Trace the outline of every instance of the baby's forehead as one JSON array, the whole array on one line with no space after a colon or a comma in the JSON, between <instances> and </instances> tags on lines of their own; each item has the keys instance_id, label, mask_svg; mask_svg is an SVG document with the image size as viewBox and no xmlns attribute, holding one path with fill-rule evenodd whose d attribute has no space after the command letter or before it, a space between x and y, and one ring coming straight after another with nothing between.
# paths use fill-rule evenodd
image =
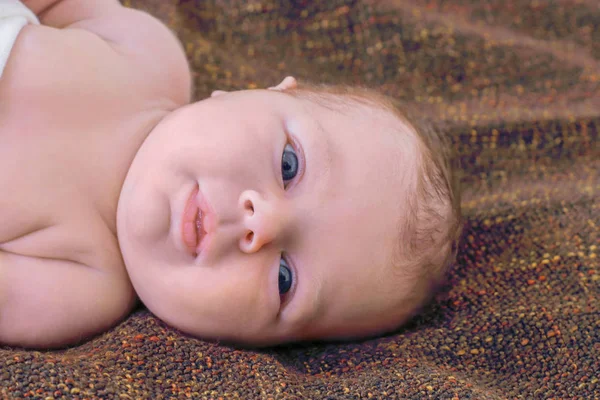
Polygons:
<instances>
[{"instance_id":1,"label":"baby's forehead","mask_svg":"<svg viewBox=\"0 0 600 400\"><path fill-rule=\"evenodd\" d=\"M365 112L381 110L385 107L381 102L378 102L378 96L374 95L369 95L364 93L356 94L351 94L329 89L317 89L310 88L306 89L295 89L284 92L295 98L307 101L315 105L327 108L334 112L344 113L361 110Z\"/></svg>"},{"instance_id":2,"label":"baby's forehead","mask_svg":"<svg viewBox=\"0 0 600 400\"><path fill-rule=\"evenodd\" d=\"M353 136L355 140L365 141L380 148L383 154L392 153L398 155L407 151L414 153L418 151L419 145L419 135L415 128L409 123L400 110L380 101L377 97L354 96L317 92L301 93L300 98L312 105L323 110L326 119L324 123L330 122L330 128L334 134Z\"/></svg>"},{"instance_id":3,"label":"baby's forehead","mask_svg":"<svg viewBox=\"0 0 600 400\"><path fill-rule=\"evenodd\" d=\"M323 108L329 111L340 115L351 121L362 122L370 125L374 128L384 129L388 131L396 129L404 125L413 134L414 130L407 121L401 110L392 105L391 101L382 95L369 90L350 91L349 93L344 93L340 91L322 90L309 88L305 89L290 90L285 92L297 99L302 100L314 106Z\"/></svg>"}]
</instances>

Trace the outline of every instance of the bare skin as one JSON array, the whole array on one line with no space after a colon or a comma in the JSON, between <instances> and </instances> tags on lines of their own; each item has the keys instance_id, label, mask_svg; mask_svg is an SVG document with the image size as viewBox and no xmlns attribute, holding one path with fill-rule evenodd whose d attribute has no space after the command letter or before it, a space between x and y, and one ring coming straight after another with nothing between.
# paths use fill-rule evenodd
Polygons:
<instances>
[{"instance_id":1,"label":"bare skin","mask_svg":"<svg viewBox=\"0 0 600 400\"><path fill-rule=\"evenodd\" d=\"M151 312L173 326L196 336L262 345L316 338L350 338L378 333L392 328L410 312L403 306L414 282L390 262L398 239L398 222L408 213L406 194L414 190L417 141L411 128L386 111L354 104L343 113L284 92L297 86L290 76L271 89L229 93L216 91L211 98L190 105L191 82L189 68L180 44L168 29L149 15L122 7L116 0L31 0L24 3L37 14L43 26L28 25L21 31L0 82L0 275L0 343L32 347L51 347L71 344L108 329L129 313L138 295Z\"/></svg>"},{"instance_id":2,"label":"bare skin","mask_svg":"<svg viewBox=\"0 0 600 400\"><path fill-rule=\"evenodd\" d=\"M138 151L124 184L118 206L117 219L120 245L132 283L144 304L161 319L193 336L256 345L315 339L345 339L374 335L394 328L415 310L410 301L417 274L405 270L391 259L398 240L404 240L397 223L410 211L406 195L415 191L416 140L409 127L386 110L348 103L340 112L286 90L294 85L292 78L283 81L278 90L253 90L225 93L217 91L211 98L181 108L159 123ZM286 166L282 160L298 159Z\"/></svg>"},{"instance_id":3,"label":"bare skin","mask_svg":"<svg viewBox=\"0 0 600 400\"><path fill-rule=\"evenodd\" d=\"M150 130L170 111L189 102L190 76L186 59L176 38L161 24L149 15L122 7L117 1L51 0L32 0L24 3L37 14L42 25L27 25L19 34L0 83L0 230L0 343L19 346L50 347L72 343L108 328L124 317L135 304L135 294L127 276L116 237L116 210L121 188L132 159ZM152 49L160 49L159 57Z\"/></svg>"}]
</instances>

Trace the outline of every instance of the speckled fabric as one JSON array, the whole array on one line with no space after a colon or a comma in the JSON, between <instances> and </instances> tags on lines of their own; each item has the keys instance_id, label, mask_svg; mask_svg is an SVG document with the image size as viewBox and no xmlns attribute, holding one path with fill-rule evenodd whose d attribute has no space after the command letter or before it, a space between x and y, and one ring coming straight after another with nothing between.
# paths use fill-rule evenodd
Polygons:
<instances>
[{"instance_id":1,"label":"speckled fabric","mask_svg":"<svg viewBox=\"0 0 600 400\"><path fill-rule=\"evenodd\" d=\"M465 230L457 261L450 271L450 283L426 311L407 326L385 337L342 344L307 344L264 350L246 350L184 337L140 309L113 330L79 346L63 351L37 352L0 348L0 395L5 398L156 399L166 398L243 399L600 399L600 201L600 150L598 134L600 123L600 5L599 0L326 0L195 0L132 0L128 5L143 8L165 21L181 37L192 66L198 99L214 89L251 88L276 84L286 74L318 81L368 85L416 105L444 123L463 170Z\"/></svg>"}]
</instances>

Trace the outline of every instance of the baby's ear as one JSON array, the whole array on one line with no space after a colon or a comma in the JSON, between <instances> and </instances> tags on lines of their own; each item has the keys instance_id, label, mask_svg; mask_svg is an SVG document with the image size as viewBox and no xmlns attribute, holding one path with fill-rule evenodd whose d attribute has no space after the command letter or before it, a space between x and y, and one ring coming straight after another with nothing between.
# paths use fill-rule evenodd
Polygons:
<instances>
[{"instance_id":1,"label":"baby's ear","mask_svg":"<svg viewBox=\"0 0 600 400\"><path fill-rule=\"evenodd\" d=\"M291 76L288 76L282 80L277 86L267 88L270 90L285 91L283 90L294 89L298 87L297 82L295 78Z\"/></svg>"},{"instance_id":2,"label":"baby's ear","mask_svg":"<svg viewBox=\"0 0 600 400\"><path fill-rule=\"evenodd\" d=\"M268 90L285 91L283 90L294 89L298 87L297 82L295 78L291 76L288 76L282 80L278 85L273 87L269 87ZM216 90L212 92L210 97L217 97L223 94L228 93L227 91L220 90Z\"/></svg>"},{"instance_id":3,"label":"baby's ear","mask_svg":"<svg viewBox=\"0 0 600 400\"><path fill-rule=\"evenodd\" d=\"M216 90L212 92L210 97L217 97L223 94L228 93L227 91L220 90Z\"/></svg>"}]
</instances>

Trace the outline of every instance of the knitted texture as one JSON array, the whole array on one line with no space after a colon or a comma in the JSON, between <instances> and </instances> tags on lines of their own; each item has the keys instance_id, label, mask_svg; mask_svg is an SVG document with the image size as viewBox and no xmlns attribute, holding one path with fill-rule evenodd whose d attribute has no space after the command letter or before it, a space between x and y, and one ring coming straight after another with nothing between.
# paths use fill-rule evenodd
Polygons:
<instances>
[{"instance_id":1,"label":"knitted texture","mask_svg":"<svg viewBox=\"0 0 600 400\"><path fill-rule=\"evenodd\" d=\"M181 39L193 70L196 98L204 98L214 89L240 89L272 86L289 74L312 81L366 85L418 106L443 123L462 166L464 233L448 284L423 313L401 329L383 337L345 343L311 343L259 350L242 349L183 336L141 308L112 330L68 350L45 352L0 348L0 398L81 398L160 399L164 398L247 399L600 399L600 201L600 150L598 134L600 123L600 10L597 0L326 0L132 0L126 5L146 10L166 22Z\"/></svg>"}]
</instances>

